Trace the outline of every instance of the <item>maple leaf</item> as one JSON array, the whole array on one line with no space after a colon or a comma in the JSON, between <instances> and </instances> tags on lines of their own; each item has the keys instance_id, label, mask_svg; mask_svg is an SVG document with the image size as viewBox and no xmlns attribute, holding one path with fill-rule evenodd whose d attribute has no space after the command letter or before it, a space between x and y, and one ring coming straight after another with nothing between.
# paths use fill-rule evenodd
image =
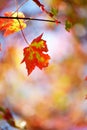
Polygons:
<instances>
[{"instance_id":1,"label":"maple leaf","mask_svg":"<svg viewBox=\"0 0 87 130\"><path fill-rule=\"evenodd\" d=\"M26 24L25 24L23 19L19 20L19 21L16 19L2 19L4 18L0 19L0 30L3 31L4 31L4 36L7 36L13 33L20 31L20 30L25 28L26 26ZM21 12L16 13L18 12L14 13L15 12L5 12L4 16L9 17L20 17L24 18L25 17L23 13ZM20 21L20 25L19 23ZM21 24L21 28L20 26Z\"/></svg>"},{"instance_id":2,"label":"maple leaf","mask_svg":"<svg viewBox=\"0 0 87 130\"><path fill-rule=\"evenodd\" d=\"M41 69L43 69L43 68L48 66L48 61L50 58L51 57L47 54L44 53L48 52L47 45L46 46L46 41L42 39L41 38L43 34L41 34L41 35L34 39L28 47L24 48L23 52L24 50L24 57L21 63L25 62L28 73L28 75L33 71L36 66Z\"/></svg>"}]
</instances>

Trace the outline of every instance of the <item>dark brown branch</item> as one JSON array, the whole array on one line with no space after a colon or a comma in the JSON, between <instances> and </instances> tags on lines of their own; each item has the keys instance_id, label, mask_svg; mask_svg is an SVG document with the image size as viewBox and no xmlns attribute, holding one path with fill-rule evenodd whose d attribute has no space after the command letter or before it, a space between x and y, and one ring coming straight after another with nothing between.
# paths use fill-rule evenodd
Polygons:
<instances>
[{"instance_id":1,"label":"dark brown branch","mask_svg":"<svg viewBox=\"0 0 87 130\"><path fill-rule=\"evenodd\" d=\"M32 18L28 17L22 18L24 17L12 17L0 16L0 20L1 18L4 19L15 19L19 20L17 19L30 20L38 21L49 22L53 22L54 24L55 20L51 20L43 19ZM58 23L61 23L59 20Z\"/></svg>"}]
</instances>

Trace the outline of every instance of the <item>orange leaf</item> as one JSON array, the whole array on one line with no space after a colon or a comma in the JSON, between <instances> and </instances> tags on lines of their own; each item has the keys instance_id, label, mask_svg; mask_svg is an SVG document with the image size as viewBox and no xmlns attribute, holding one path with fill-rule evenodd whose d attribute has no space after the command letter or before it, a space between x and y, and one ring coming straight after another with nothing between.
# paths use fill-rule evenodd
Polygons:
<instances>
[{"instance_id":1,"label":"orange leaf","mask_svg":"<svg viewBox=\"0 0 87 130\"><path fill-rule=\"evenodd\" d=\"M24 20L20 19L22 20L17 21L19 20L15 19L2 19L4 18L0 19L0 30L3 31L4 31L4 36L6 36L13 33L20 31L20 30L25 28L26 27L26 23L25 25ZM3 15L7 17L25 17L23 13L21 12L15 13L11 12L7 12ZM19 22L19 21L20 21L20 25ZM21 23L21 28L20 26Z\"/></svg>"},{"instance_id":2,"label":"orange leaf","mask_svg":"<svg viewBox=\"0 0 87 130\"><path fill-rule=\"evenodd\" d=\"M28 47L24 48L24 57L21 63L25 62L28 73L28 75L33 71L36 66L40 68L40 69L44 69L43 68L48 66L48 61L50 58L50 56L49 55L44 53L45 52L47 52L48 51L46 43L46 41L42 39L41 38L43 34L42 33L39 37L35 38L32 42Z\"/></svg>"}]
</instances>

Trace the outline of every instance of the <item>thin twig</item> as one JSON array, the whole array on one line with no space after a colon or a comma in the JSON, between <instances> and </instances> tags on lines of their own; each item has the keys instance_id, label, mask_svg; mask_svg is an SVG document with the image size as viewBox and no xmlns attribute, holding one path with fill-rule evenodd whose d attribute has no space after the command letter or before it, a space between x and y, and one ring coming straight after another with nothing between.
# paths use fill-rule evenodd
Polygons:
<instances>
[{"instance_id":1,"label":"thin twig","mask_svg":"<svg viewBox=\"0 0 87 130\"><path fill-rule=\"evenodd\" d=\"M25 0L27 1L23 1L17 8L13 13L12 15L18 11L25 3L29 1L30 0ZM16 3L17 3L17 2L16 1Z\"/></svg>"},{"instance_id":2,"label":"thin twig","mask_svg":"<svg viewBox=\"0 0 87 130\"><path fill-rule=\"evenodd\" d=\"M24 32L23 32L21 24L19 19L16 20L18 20L21 31L23 37L26 43L29 45L29 43L25 36Z\"/></svg>"},{"instance_id":3,"label":"thin twig","mask_svg":"<svg viewBox=\"0 0 87 130\"><path fill-rule=\"evenodd\" d=\"M21 31L23 37L26 43L29 45L29 43L28 42L22 29L22 27L19 19L16 20L18 20ZM17 19L18 17L18 12L20 5L18 8L18 5L17 0L15 0L16 7L16 11L14 12L17 12ZM24 1L23 5L25 3ZM22 7L22 4L21 5Z\"/></svg>"},{"instance_id":4,"label":"thin twig","mask_svg":"<svg viewBox=\"0 0 87 130\"><path fill-rule=\"evenodd\" d=\"M27 1L22 1L24 2L20 4L15 12L21 8L25 3L29 1L30 0L25 0Z\"/></svg>"},{"instance_id":5,"label":"thin twig","mask_svg":"<svg viewBox=\"0 0 87 130\"><path fill-rule=\"evenodd\" d=\"M21 19L26 20L39 21L47 22L51 22L55 23L55 20L42 19L34 18L26 17L22 18L24 17L10 17L4 16L0 16L0 18L5 19L18 19L16 20ZM59 20L58 23L61 23Z\"/></svg>"}]
</instances>

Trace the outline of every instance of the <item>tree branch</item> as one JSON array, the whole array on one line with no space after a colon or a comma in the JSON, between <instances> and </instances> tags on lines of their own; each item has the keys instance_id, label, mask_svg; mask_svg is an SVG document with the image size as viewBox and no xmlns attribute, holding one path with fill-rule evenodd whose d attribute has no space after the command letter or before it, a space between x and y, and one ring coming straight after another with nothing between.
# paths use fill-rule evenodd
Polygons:
<instances>
[{"instance_id":1,"label":"tree branch","mask_svg":"<svg viewBox=\"0 0 87 130\"><path fill-rule=\"evenodd\" d=\"M16 20L20 19L27 20L40 21L47 22L51 22L55 23L55 20L42 19L35 18L25 17L26 18L20 17L10 17L4 16L0 16L0 19L18 19ZM58 23L61 23L59 20Z\"/></svg>"}]
</instances>

